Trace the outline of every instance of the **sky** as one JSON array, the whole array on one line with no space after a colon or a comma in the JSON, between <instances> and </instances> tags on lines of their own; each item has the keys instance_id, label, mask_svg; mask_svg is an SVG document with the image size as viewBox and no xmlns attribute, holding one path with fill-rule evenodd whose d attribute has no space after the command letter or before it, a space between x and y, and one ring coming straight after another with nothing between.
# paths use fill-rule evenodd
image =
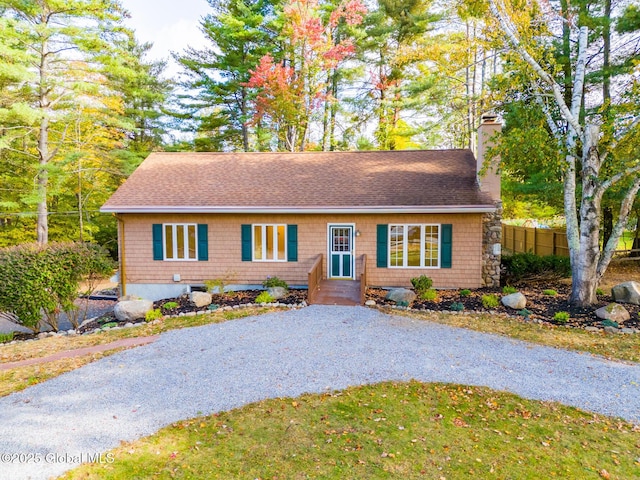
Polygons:
<instances>
[{"instance_id":1,"label":"sky","mask_svg":"<svg viewBox=\"0 0 640 480\"><path fill-rule=\"evenodd\" d=\"M121 4L129 11L131 18L126 20L126 24L135 30L137 39L141 42L152 42L154 45L150 53L152 59L169 59L171 51L182 51L188 46L203 47L205 43L203 36L199 29L199 20L206 14L211 13L211 8L205 0L121 0ZM179 69L170 61L166 74L168 76L173 76Z\"/></svg>"}]
</instances>

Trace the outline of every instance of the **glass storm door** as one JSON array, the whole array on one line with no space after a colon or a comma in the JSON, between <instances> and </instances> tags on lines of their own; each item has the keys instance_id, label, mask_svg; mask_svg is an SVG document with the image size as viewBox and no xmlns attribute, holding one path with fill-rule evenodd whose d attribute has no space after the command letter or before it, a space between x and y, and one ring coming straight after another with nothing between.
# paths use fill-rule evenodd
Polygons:
<instances>
[{"instance_id":1,"label":"glass storm door","mask_svg":"<svg viewBox=\"0 0 640 480\"><path fill-rule=\"evenodd\" d=\"M345 278L354 279L354 226L332 225L329 228L329 278Z\"/></svg>"}]
</instances>

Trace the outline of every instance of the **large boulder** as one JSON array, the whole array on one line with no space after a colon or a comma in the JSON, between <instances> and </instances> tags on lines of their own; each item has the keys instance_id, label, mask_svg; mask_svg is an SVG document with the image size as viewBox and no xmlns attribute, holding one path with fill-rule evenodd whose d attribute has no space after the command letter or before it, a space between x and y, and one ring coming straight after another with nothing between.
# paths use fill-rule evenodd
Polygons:
<instances>
[{"instance_id":1,"label":"large boulder","mask_svg":"<svg viewBox=\"0 0 640 480\"><path fill-rule=\"evenodd\" d=\"M282 298L286 296L287 294L287 289L283 287L279 286L274 286L276 287L271 287L267 288L267 292L270 294L273 299L277 300Z\"/></svg>"},{"instance_id":2,"label":"large boulder","mask_svg":"<svg viewBox=\"0 0 640 480\"><path fill-rule=\"evenodd\" d=\"M200 308L208 306L212 303L212 296L209 292L194 291L190 293L189 299L196 307Z\"/></svg>"},{"instance_id":3,"label":"large boulder","mask_svg":"<svg viewBox=\"0 0 640 480\"><path fill-rule=\"evenodd\" d=\"M595 313L597 317L603 320L610 320L620 324L630 319L630 314L623 306L616 303L612 303L604 307L597 309Z\"/></svg>"},{"instance_id":4,"label":"large boulder","mask_svg":"<svg viewBox=\"0 0 640 480\"><path fill-rule=\"evenodd\" d=\"M506 295L502 297L501 301L503 305L509 308L520 310L524 309L526 307L527 301L526 297L520 292L517 292L512 294Z\"/></svg>"},{"instance_id":5,"label":"large boulder","mask_svg":"<svg viewBox=\"0 0 640 480\"><path fill-rule=\"evenodd\" d=\"M114 313L119 322L131 322L140 319L144 319L147 313L153 309L153 303L151 300L139 299L133 300L124 300L117 302L114 308Z\"/></svg>"},{"instance_id":6,"label":"large boulder","mask_svg":"<svg viewBox=\"0 0 640 480\"><path fill-rule=\"evenodd\" d=\"M640 284L634 281L628 281L615 286L612 289L612 296L615 302L624 303L628 303L638 305L640 305Z\"/></svg>"},{"instance_id":7,"label":"large boulder","mask_svg":"<svg viewBox=\"0 0 640 480\"><path fill-rule=\"evenodd\" d=\"M407 305L411 304L416 298L418 296L411 290L400 288L392 289L387 293L385 298L394 302L397 304L400 303L404 303Z\"/></svg>"}]
</instances>

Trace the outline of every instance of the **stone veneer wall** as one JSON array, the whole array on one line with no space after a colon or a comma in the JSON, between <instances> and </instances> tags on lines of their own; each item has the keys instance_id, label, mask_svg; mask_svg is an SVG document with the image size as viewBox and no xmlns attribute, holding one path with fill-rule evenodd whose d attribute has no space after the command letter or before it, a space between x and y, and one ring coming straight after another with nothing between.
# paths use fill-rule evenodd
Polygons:
<instances>
[{"instance_id":1,"label":"stone veneer wall","mask_svg":"<svg viewBox=\"0 0 640 480\"><path fill-rule=\"evenodd\" d=\"M495 254L494 245L500 245L498 252L500 252L502 240L502 215L503 211L502 202L496 202L496 211L492 213L487 213L483 215L483 262L482 277L484 285L488 287L500 287L500 282L501 253Z\"/></svg>"}]
</instances>

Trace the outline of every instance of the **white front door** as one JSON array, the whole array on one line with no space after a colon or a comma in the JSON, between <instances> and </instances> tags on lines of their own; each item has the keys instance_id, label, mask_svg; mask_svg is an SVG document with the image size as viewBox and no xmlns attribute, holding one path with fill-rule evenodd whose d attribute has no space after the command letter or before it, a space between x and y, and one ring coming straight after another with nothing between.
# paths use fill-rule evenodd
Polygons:
<instances>
[{"instance_id":1,"label":"white front door","mask_svg":"<svg viewBox=\"0 0 640 480\"><path fill-rule=\"evenodd\" d=\"M342 278L355 279L354 264L354 225L329 225L329 245L328 266L329 278Z\"/></svg>"}]
</instances>

